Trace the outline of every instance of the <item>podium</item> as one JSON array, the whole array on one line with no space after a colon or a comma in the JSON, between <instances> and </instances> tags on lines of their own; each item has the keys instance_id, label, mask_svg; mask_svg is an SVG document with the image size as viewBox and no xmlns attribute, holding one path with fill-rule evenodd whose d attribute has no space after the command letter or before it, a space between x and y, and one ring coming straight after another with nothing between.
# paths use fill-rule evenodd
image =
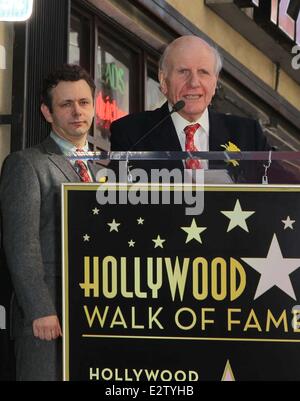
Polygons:
<instances>
[{"instance_id":1,"label":"podium","mask_svg":"<svg viewBox=\"0 0 300 401\"><path fill-rule=\"evenodd\" d=\"M62 188L63 222L64 380L135 382L160 381L191 382L233 380L299 380L300 304L300 254L298 245L300 214L299 208L300 186L288 185L206 184L202 185L107 183L96 184L64 184ZM198 210L193 214L193 206Z\"/></svg>"}]
</instances>

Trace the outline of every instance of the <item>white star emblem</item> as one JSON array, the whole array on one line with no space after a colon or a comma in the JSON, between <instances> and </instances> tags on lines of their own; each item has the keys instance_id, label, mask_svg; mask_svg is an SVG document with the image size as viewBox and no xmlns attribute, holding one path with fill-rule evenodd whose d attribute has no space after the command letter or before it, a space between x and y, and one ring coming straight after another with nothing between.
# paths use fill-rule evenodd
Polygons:
<instances>
[{"instance_id":1,"label":"white star emblem","mask_svg":"<svg viewBox=\"0 0 300 401\"><path fill-rule=\"evenodd\" d=\"M144 221L144 219L140 217L141 218L137 219L138 225L143 225Z\"/></svg>"},{"instance_id":2,"label":"white star emblem","mask_svg":"<svg viewBox=\"0 0 300 401\"><path fill-rule=\"evenodd\" d=\"M129 247L134 247L135 246L135 242L132 240L131 239L128 243Z\"/></svg>"},{"instance_id":3,"label":"white star emblem","mask_svg":"<svg viewBox=\"0 0 300 401\"><path fill-rule=\"evenodd\" d=\"M90 240L90 236L87 234L86 233L83 237L84 242L89 242Z\"/></svg>"},{"instance_id":4,"label":"white star emblem","mask_svg":"<svg viewBox=\"0 0 300 401\"><path fill-rule=\"evenodd\" d=\"M158 247L163 248L163 244L166 240L165 239L161 239L159 234L156 239L152 239L152 241L155 243L155 247L153 248L157 248Z\"/></svg>"},{"instance_id":5,"label":"white star emblem","mask_svg":"<svg viewBox=\"0 0 300 401\"><path fill-rule=\"evenodd\" d=\"M240 258L254 269L259 272L261 276L258 285L254 298L255 300L275 285L292 298L296 300L295 294L289 275L300 267L300 259L292 258L283 258L276 234L274 235L266 258Z\"/></svg>"},{"instance_id":6,"label":"white star emblem","mask_svg":"<svg viewBox=\"0 0 300 401\"><path fill-rule=\"evenodd\" d=\"M293 231L293 225L295 222L295 220L291 220L290 217L291 216L287 216L286 220L281 220L283 224L284 222L284 230L288 228L292 229Z\"/></svg>"},{"instance_id":7,"label":"white star emblem","mask_svg":"<svg viewBox=\"0 0 300 401\"><path fill-rule=\"evenodd\" d=\"M202 240L201 239L200 234L208 228L206 227L198 227L196 223L195 218L193 218L192 222L190 227L182 227L180 228L188 234L185 244L194 239L198 242L202 244Z\"/></svg>"},{"instance_id":8,"label":"white star emblem","mask_svg":"<svg viewBox=\"0 0 300 401\"><path fill-rule=\"evenodd\" d=\"M92 211L93 213L93 215L98 215L100 210L99 209L95 207Z\"/></svg>"},{"instance_id":9,"label":"white star emblem","mask_svg":"<svg viewBox=\"0 0 300 401\"><path fill-rule=\"evenodd\" d=\"M222 215L223 214L230 219L230 222L226 232L230 231L237 226L239 226L247 232L249 232L246 221L246 219L256 212L254 211L242 211L240 203L238 199L237 200L233 211L221 211Z\"/></svg>"},{"instance_id":10,"label":"white star emblem","mask_svg":"<svg viewBox=\"0 0 300 401\"><path fill-rule=\"evenodd\" d=\"M118 232L118 226L122 223L117 223L115 219L112 219L114 220L110 223L106 223L110 226L110 232L114 231Z\"/></svg>"}]
</instances>

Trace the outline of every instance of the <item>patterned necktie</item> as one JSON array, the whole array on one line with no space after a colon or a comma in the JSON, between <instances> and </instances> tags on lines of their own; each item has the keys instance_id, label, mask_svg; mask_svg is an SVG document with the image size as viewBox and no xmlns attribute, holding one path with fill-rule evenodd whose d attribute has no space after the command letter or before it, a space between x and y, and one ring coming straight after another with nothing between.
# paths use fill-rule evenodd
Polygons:
<instances>
[{"instance_id":1,"label":"patterned necktie","mask_svg":"<svg viewBox=\"0 0 300 401\"><path fill-rule=\"evenodd\" d=\"M201 124L197 123L196 124L185 126L184 131L186 135L185 150L188 151L199 151L195 145L194 140L194 135L197 130L200 126L200 125ZM185 162L187 170L188 169L201 169L202 165L199 159L189 159Z\"/></svg>"},{"instance_id":2,"label":"patterned necktie","mask_svg":"<svg viewBox=\"0 0 300 401\"><path fill-rule=\"evenodd\" d=\"M82 160L76 160L75 163L76 168L77 166L79 177L80 175L81 181L86 182L92 182L92 181L89 175L88 170L85 164ZM76 149L76 153L82 153L84 152L83 149Z\"/></svg>"}]
</instances>

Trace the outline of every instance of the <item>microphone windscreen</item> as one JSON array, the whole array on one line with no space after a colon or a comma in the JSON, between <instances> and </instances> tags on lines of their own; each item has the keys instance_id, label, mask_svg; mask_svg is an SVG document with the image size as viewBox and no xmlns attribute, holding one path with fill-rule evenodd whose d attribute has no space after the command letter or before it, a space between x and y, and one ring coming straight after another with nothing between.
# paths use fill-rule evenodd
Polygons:
<instances>
[{"instance_id":1,"label":"microphone windscreen","mask_svg":"<svg viewBox=\"0 0 300 401\"><path fill-rule=\"evenodd\" d=\"M173 107L172 112L177 112L182 109L185 105L185 102L183 100L179 100L179 101L175 103Z\"/></svg>"}]
</instances>

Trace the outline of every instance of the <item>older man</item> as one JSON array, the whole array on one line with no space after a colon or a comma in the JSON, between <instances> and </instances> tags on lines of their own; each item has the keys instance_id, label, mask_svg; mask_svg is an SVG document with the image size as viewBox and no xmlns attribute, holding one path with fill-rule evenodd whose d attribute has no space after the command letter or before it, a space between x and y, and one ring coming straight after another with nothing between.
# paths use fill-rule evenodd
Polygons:
<instances>
[{"instance_id":1,"label":"older man","mask_svg":"<svg viewBox=\"0 0 300 401\"><path fill-rule=\"evenodd\" d=\"M168 100L160 109L129 115L114 122L111 126L111 150L162 151L166 150L173 151L183 150L206 151L223 151L225 146L230 142L233 150L238 149L246 151L264 151L270 148L258 122L251 119L217 113L208 108L215 93L218 79L222 64L220 56L216 49L197 36L190 35L179 37L166 47L160 62L159 79L161 90ZM247 165L248 174L241 163L238 169L231 166L231 173L235 180L242 182L246 181L261 182L263 171L261 162L259 168L252 169L250 163ZM186 163L185 168L208 168L208 161L191 160ZM185 101L183 108L167 117L175 104L181 100ZM168 163L168 168L183 168L183 162ZM148 162L141 166L164 167L162 163L158 164ZM216 163L219 167L225 165L222 163ZM158 124L161 120L163 124ZM150 131L149 135L144 135ZM156 128L152 129L158 123Z\"/></svg>"}]
</instances>

